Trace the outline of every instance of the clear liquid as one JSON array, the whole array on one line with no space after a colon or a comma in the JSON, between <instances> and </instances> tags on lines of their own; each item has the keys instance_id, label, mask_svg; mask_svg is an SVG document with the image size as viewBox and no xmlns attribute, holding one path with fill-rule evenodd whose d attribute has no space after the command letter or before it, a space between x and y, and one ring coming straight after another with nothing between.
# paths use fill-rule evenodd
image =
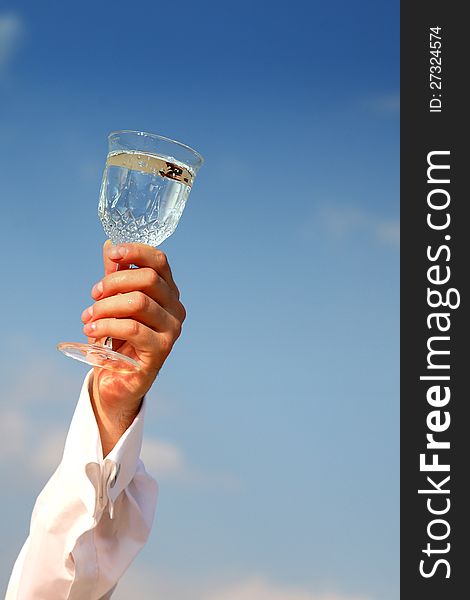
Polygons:
<instances>
[{"instance_id":1,"label":"clear liquid","mask_svg":"<svg viewBox=\"0 0 470 600\"><path fill-rule=\"evenodd\" d=\"M179 221L191 189L190 185L158 174L157 170L152 168L152 159L162 159L189 170L188 166L180 163L173 158L137 152L120 152L109 153L102 181L98 211L104 230L114 244L126 242L138 242L157 246L173 233ZM137 166L141 165L142 171L125 165ZM109 164L110 160L121 165Z\"/></svg>"}]
</instances>

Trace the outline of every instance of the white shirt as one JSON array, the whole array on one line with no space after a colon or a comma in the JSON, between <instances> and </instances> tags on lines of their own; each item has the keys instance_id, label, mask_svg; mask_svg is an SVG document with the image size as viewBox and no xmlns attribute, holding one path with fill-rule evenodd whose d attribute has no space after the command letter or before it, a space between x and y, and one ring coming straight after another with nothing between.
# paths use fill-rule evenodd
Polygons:
<instances>
[{"instance_id":1,"label":"white shirt","mask_svg":"<svg viewBox=\"0 0 470 600\"><path fill-rule=\"evenodd\" d=\"M145 399L138 415L111 452L103 459L100 436L89 395L90 372L85 379L67 437L62 461L38 497L33 510L29 535L14 565L5 600L109 600L118 581L148 539L154 516L158 490L156 481L148 475L139 457L142 443Z\"/></svg>"}]
</instances>

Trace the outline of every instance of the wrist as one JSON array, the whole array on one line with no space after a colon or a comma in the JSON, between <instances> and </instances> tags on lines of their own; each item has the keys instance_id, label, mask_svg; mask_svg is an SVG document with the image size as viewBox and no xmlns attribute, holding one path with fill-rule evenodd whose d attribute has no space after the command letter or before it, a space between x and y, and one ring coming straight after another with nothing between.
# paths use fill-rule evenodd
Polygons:
<instances>
[{"instance_id":1,"label":"wrist","mask_svg":"<svg viewBox=\"0 0 470 600\"><path fill-rule=\"evenodd\" d=\"M111 451L124 433L133 422L140 410L142 404L143 398L133 399L126 398L125 402L115 402L109 403L101 396L97 377L93 377L90 387L90 399L97 423L100 435L104 457Z\"/></svg>"}]
</instances>

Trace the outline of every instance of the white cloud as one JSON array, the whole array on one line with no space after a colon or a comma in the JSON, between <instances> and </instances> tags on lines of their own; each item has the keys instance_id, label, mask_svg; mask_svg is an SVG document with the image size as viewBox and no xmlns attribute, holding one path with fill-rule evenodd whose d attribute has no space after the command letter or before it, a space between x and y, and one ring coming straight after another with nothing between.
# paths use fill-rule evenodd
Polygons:
<instances>
[{"instance_id":1,"label":"white cloud","mask_svg":"<svg viewBox=\"0 0 470 600\"><path fill-rule=\"evenodd\" d=\"M18 50L24 34L24 26L20 17L13 13L8 14L0 14L0 76L4 73L10 64Z\"/></svg>"},{"instance_id":2,"label":"white cloud","mask_svg":"<svg viewBox=\"0 0 470 600\"><path fill-rule=\"evenodd\" d=\"M396 92L373 95L366 99L365 102L366 107L372 112L381 115L395 115L399 113L400 109L400 94Z\"/></svg>"},{"instance_id":3,"label":"white cloud","mask_svg":"<svg viewBox=\"0 0 470 600\"><path fill-rule=\"evenodd\" d=\"M19 407L14 396L8 396L10 401L8 405L0 405L0 465L14 462L17 468L38 480L44 480L51 475L61 460L67 429L67 423L39 421L28 411L28 407ZM212 473L199 470L190 465L183 452L177 445L148 436L144 436L142 458L147 470L159 480L169 480L185 485L220 489L231 492L239 490L239 481L227 474ZM23 388L19 397L23 398Z\"/></svg>"},{"instance_id":4,"label":"white cloud","mask_svg":"<svg viewBox=\"0 0 470 600\"><path fill-rule=\"evenodd\" d=\"M9 364L10 357L5 359L6 365L5 374L0 383L0 465L6 465L13 458L21 469L38 481L50 476L60 461L68 427L82 383L83 370L76 369L76 364L69 360L70 368L60 368L62 358L57 352L57 357L51 355L35 356L24 348L37 348L38 344L29 338L4 340L13 357L21 351L22 361L17 366L14 360ZM142 457L147 470L160 481L166 480L182 485L233 492L239 490L240 482L228 473L214 473L205 468L200 469L190 463L179 445L144 434ZM37 418L38 408L45 409L41 418ZM25 363L27 367L27 377L23 376Z\"/></svg>"},{"instance_id":5,"label":"white cloud","mask_svg":"<svg viewBox=\"0 0 470 600\"><path fill-rule=\"evenodd\" d=\"M29 431L29 424L25 416L15 410L6 408L0 411L0 437L1 441L0 448L0 462L3 460L15 459L22 455L27 442Z\"/></svg>"},{"instance_id":6,"label":"white cloud","mask_svg":"<svg viewBox=\"0 0 470 600\"><path fill-rule=\"evenodd\" d=\"M398 220L379 220L375 225L375 232L379 240L389 244L399 246L400 240L400 225Z\"/></svg>"},{"instance_id":7,"label":"white cloud","mask_svg":"<svg viewBox=\"0 0 470 600\"><path fill-rule=\"evenodd\" d=\"M163 479L167 478L184 484L191 485L201 486L210 488L213 487L230 492L240 490L240 482L234 477L230 475L221 473L212 473L200 470L189 463L182 450L177 446L169 442L146 436L144 438L142 450L142 458L147 470L151 473L158 479Z\"/></svg>"},{"instance_id":8,"label":"white cloud","mask_svg":"<svg viewBox=\"0 0 470 600\"><path fill-rule=\"evenodd\" d=\"M8 356L1 356L5 368L0 383L0 461L0 467L8 467L14 461L17 473L25 473L22 477L26 484L26 475L34 481L34 485L51 475L61 458L68 424L80 389L83 373L78 370L60 368L61 357L38 352L41 344L27 337L17 337L4 340L9 351Z\"/></svg>"},{"instance_id":9,"label":"white cloud","mask_svg":"<svg viewBox=\"0 0 470 600\"><path fill-rule=\"evenodd\" d=\"M174 579L164 576L153 568L136 565L131 567L119 584L113 596L114 600L126 600L132 597L133 600L151 600L155 598L163 598L167 600L186 600L190 598L196 600L366 600L367 597L333 592L316 592L306 586L295 586L280 584L262 576L254 577L247 577L237 581L221 582L184 581L184 578Z\"/></svg>"},{"instance_id":10,"label":"white cloud","mask_svg":"<svg viewBox=\"0 0 470 600\"><path fill-rule=\"evenodd\" d=\"M0 359L3 365L2 377L0 381L0 410L3 404L28 412L39 407L50 412L51 410L61 418L68 417L68 412L73 406L78 397L86 370L86 365L67 359L55 349L53 344L46 344L42 341L26 334L22 335L15 334L5 337L3 346L0 350Z\"/></svg>"},{"instance_id":11,"label":"white cloud","mask_svg":"<svg viewBox=\"0 0 470 600\"><path fill-rule=\"evenodd\" d=\"M216 589L205 596L204 600L359 600L358 596L354 597L336 594L335 593L319 594L298 586L286 586L273 583L263 578L250 578L250 579Z\"/></svg>"},{"instance_id":12,"label":"white cloud","mask_svg":"<svg viewBox=\"0 0 470 600\"><path fill-rule=\"evenodd\" d=\"M66 430L58 425L39 423L32 415L9 406L0 408L0 465L14 465L16 472L23 473L23 478L32 477L35 481L48 479L60 461L65 440Z\"/></svg>"},{"instance_id":13,"label":"white cloud","mask_svg":"<svg viewBox=\"0 0 470 600\"><path fill-rule=\"evenodd\" d=\"M28 407L19 407L14 395L9 395L10 401L8 405L0 406L0 438L3 442L0 446L0 463L14 460L17 465L38 477L43 478L51 475L60 461L64 446L67 429L67 424L40 422L28 411ZM147 469L158 477L167 477L188 482L191 478L191 470L182 452L176 445L149 437L144 439L142 456ZM19 398L23 400L23 391L21 387Z\"/></svg>"},{"instance_id":14,"label":"white cloud","mask_svg":"<svg viewBox=\"0 0 470 600\"><path fill-rule=\"evenodd\" d=\"M382 217L367 211L363 208L356 205L333 205L321 206L312 217L305 222L304 229L304 234L309 238L313 237L320 230L325 231L336 239L344 238L350 235L359 234L382 244L398 247L400 242L400 227L398 219Z\"/></svg>"},{"instance_id":15,"label":"white cloud","mask_svg":"<svg viewBox=\"0 0 470 600\"><path fill-rule=\"evenodd\" d=\"M182 451L175 445L168 442L146 437L143 442L142 455L142 459L148 471L163 476L173 476L180 477L185 475L188 470L188 466Z\"/></svg>"},{"instance_id":16,"label":"white cloud","mask_svg":"<svg viewBox=\"0 0 470 600\"><path fill-rule=\"evenodd\" d=\"M1 384L2 390L2 396L10 405L19 406L35 405L39 404L56 405L63 404L64 400L70 398L71 393L77 393L76 384L81 376L78 370L76 377L72 380L68 374L61 371L58 367L58 361L48 357L33 357L23 349L13 350L22 354L22 365L27 364L27 378L22 372L25 368L19 369L12 364L12 368L7 370Z\"/></svg>"}]
</instances>

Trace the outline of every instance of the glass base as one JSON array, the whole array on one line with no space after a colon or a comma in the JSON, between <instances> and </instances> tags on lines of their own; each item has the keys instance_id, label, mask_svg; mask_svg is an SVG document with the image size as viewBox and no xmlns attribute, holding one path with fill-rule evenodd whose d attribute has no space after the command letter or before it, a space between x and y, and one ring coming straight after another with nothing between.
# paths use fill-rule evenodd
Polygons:
<instances>
[{"instance_id":1,"label":"glass base","mask_svg":"<svg viewBox=\"0 0 470 600\"><path fill-rule=\"evenodd\" d=\"M104 345L98 344L64 342L57 345L57 349L62 352L67 356L88 364L92 366L105 368L120 373L138 372L141 368L138 362L133 359L111 349Z\"/></svg>"}]
</instances>

